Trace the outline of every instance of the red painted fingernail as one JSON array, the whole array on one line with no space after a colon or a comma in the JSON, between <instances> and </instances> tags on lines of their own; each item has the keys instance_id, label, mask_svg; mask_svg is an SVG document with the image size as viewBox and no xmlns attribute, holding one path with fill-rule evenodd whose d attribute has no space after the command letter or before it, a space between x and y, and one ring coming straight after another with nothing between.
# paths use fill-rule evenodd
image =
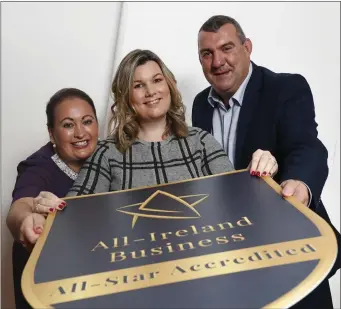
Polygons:
<instances>
[{"instance_id":1,"label":"red painted fingernail","mask_svg":"<svg viewBox=\"0 0 341 309\"><path fill-rule=\"evenodd\" d=\"M268 173L270 177L272 174L271 172Z\"/></svg>"},{"instance_id":2,"label":"red painted fingernail","mask_svg":"<svg viewBox=\"0 0 341 309\"><path fill-rule=\"evenodd\" d=\"M253 176L256 174L255 171L252 171L251 174Z\"/></svg>"},{"instance_id":3,"label":"red painted fingernail","mask_svg":"<svg viewBox=\"0 0 341 309\"><path fill-rule=\"evenodd\" d=\"M66 204L66 202L64 200L63 203L62 201L60 205L65 206Z\"/></svg>"},{"instance_id":4,"label":"red painted fingernail","mask_svg":"<svg viewBox=\"0 0 341 309\"><path fill-rule=\"evenodd\" d=\"M265 171L261 174L264 176L267 174Z\"/></svg>"},{"instance_id":5,"label":"red painted fingernail","mask_svg":"<svg viewBox=\"0 0 341 309\"><path fill-rule=\"evenodd\" d=\"M49 208L50 213L51 212L54 212L55 209L53 208Z\"/></svg>"},{"instance_id":6,"label":"red painted fingernail","mask_svg":"<svg viewBox=\"0 0 341 309\"><path fill-rule=\"evenodd\" d=\"M257 176L260 177L260 172L257 172Z\"/></svg>"},{"instance_id":7,"label":"red painted fingernail","mask_svg":"<svg viewBox=\"0 0 341 309\"><path fill-rule=\"evenodd\" d=\"M60 204L58 207L59 210L63 210L65 206L66 205Z\"/></svg>"}]
</instances>

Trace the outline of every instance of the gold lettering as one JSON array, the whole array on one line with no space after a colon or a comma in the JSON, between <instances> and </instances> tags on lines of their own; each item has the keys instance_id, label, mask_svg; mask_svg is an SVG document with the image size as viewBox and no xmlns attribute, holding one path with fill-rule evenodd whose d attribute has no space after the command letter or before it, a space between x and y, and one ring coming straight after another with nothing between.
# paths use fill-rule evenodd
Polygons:
<instances>
[{"instance_id":1,"label":"gold lettering","mask_svg":"<svg viewBox=\"0 0 341 309\"><path fill-rule=\"evenodd\" d=\"M167 245L168 253L170 253L174 252L173 247L172 249L172 244L170 243L165 244Z\"/></svg>"},{"instance_id":2,"label":"gold lettering","mask_svg":"<svg viewBox=\"0 0 341 309\"><path fill-rule=\"evenodd\" d=\"M179 230L174 234L179 237L187 236L188 235L188 231L186 230Z\"/></svg>"},{"instance_id":3,"label":"gold lettering","mask_svg":"<svg viewBox=\"0 0 341 309\"><path fill-rule=\"evenodd\" d=\"M151 241L156 241L155 235L154 231L153 233L150 233L151 239Z\"/></svg>"},{"instance_id":4,"label":"gold lettering","mask_svg":"<svg viewBox=\"0 0 341 309\"><path fill-rule=\"evenodd\" d=\"M217 244L225 244L229 242L229 240L225 237L227 236L220 236L216 238Z\"/></svg>"},{"instance_id":5,"label":"gold lettering","mask_svg":"<svg viewBox=\"0 0 341 309\"><path fill-rule=\"evenodd\" d=\"M100 241L91 251L94 251L98 248L108 249L108 245L107 247L106 244L104 242Z\"/></svg>"},{"instance_id":6,"label":"gold lettering","mask_svg":"<svg viewBox=\"0 0 341 309\"><path fill-rule=\"evenodd\" d=\"M195 226L193 225L190 226L190 227L192 230L194 235L199 234Z\"/></svg>"},{"instance_id":7,"label":"gold lettering","mask_svg":"<svg viewBox=\"0 0 341 309\"><path fill-rule=\"evenodd\" d=\"M187 250L183 247L186 245L190 246L189 247L189 249L195 249L195 247L194 247L192 242L185 242L187 243L178 244L178 247L180 248L180 252L181 251Z\"/></svg>"},{"instance_id":8,"label":"gold lettering","mask_svg":"<svg viewBox=\"0 0 341 309\"><path fill-rule=\"evenodd\" d=\"M161 255L163 254L162 247L155 247L157 248L152 248L151 250L151 254L152 256L157 255Z\"/></svg>"},{"instance_id":9,"label":"gold lettering","mask_svg":"<svg viewBox=\"0 0 341 309\"><path fill-rule=\"evenodd\" d=\"M253 225L253 223L246 217L242 217L242 220L241 218L238 222L237 220L237 225L242 227L247 226Z\"/></svg>"},{"instance_id":10,"label":"gold lettering","mask_svg":"<svg viewBox=\"0 0 341 309\"><path fill-rule=\"evenodd\" d=\"M202 231L205 233L211 232L215 232L215 230L213 226L210 225L202 227Z\"/></svg>"},{"instance_id":11,"label":"gold lettering","mask_svg":"<svg viewBox=\"0 0 341 309\"><path fill-rule=\"evenodd\" d=\"M162 240L164 240L168 239L167 235L169 234L170 235L173 233L171 232L164 232L166 233L161 233Z\"/></svg>"},{"instance_id":12,"label":"gold lettering","mask_svg":"<svg viewBox=\"0 0 341 309\"><path fill-rule=\"evenodd\" d=\"M111 262L122 261L126 259L125 253L121 251L117 252L115 252L111 253ZM119 261L118 259L119 257Z\"/></svg>"},{"instance_id":13,"label":"gold lettering","mask_svg":"<svg viewBox=\"0 0 341 309\"><path fill-rule=\"evenodd\" d=\"M114 241L113 244L113 248L117 248L120 247L119 242L119 238L114 238L113 241ZM126 236L122 237L123 239L123 243L122 247L128 246L129 245L128 241L128 237Z\"/></svg>"},{"instance_id":14,"label":"gold lettering","mask_svg":"<svg viewBox=\"0 0 341 309\"><path fill-rule=\"evenodd\" d=\"M199 241L198 244L200 247L207 247L212 245L212 241L209 239L206 239Z\"/></svg>"},{"instance_id":15,"label":"gold lettering","mask_svg":"<svg viewBox=\"0 0 341 309\"><path fill-rule=\"evenodd\" d=\"M220 229L221 230L225 230L224 224L228 226L228 228L234 228L233 224L230 222L226 222L222 223L219 223L218 225Z\"/></svg>"},{"instance_id":16,"label":"gold lettering","mask_svg":"<svg viewBox=\"0 0 341 309\"><path fill-rule=\"evenodd\" d=\"M245 238L241 233L237 234L234 234L230 237L232 238L234 242L242 241L246 239Z\"/></svg>"},{"instance_id":17,"label":"gold lettering","mask_svg":"<svg viewBox=\"0 0 341 309\"><path fill-rule=\"evenodd\" d=\"M132 251L131 253L131 257L134 259L138 259L142 258L147 257L146 254L145 250L139 250L140 252L140 256L137 256L136 251Z\"/></svg>"}]
</instances>

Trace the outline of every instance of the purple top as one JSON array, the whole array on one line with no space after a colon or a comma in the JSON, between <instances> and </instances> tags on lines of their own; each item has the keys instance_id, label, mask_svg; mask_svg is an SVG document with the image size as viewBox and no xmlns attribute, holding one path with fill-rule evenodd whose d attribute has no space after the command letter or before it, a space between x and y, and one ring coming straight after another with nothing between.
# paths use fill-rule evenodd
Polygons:
<instances>
[{"instance_id":1,"label":"purple top","mask_svg":"<svg viewBox=\"0 0 341 309\"><path fill-rule=\"evenodd\" d=\"M57 196L61 198L66 196L74 181L71 177L66 174L71 170L61 161L56 161L56 157L53 148L52 143L48 142L45 146L41 147L38 151L34 153L25 160L19 163L17 168L18 174L12 196L13 198L12 203L18 199L25 197L36 197L42 191L46 191L54 193ZM63 164L65 168L62 172Z\"/></svg>"},{"instance_id":2,"label":"purple top","mask_svg":"<svg viewBox=\"0 0 341 309\"><path fill-rule=\"evenodd\" d=\"M36 197L42 191L48 191L53 193L59 197L64 197L72 186L74 180L77 175L54 153L52 143L49 142L34 153L25 160L19 163L17 168L18 174L12 195L13 199L12 203L18 199L25 197ZM21 279L23 270L29 257L29 253L27 251L20 243L15 241L13 247L13 252L12 259L13 269L14 289L16 308L27 309L31 309L30 305L26 301L22 293L21 286Z\"/></svg>"}]
</instances>

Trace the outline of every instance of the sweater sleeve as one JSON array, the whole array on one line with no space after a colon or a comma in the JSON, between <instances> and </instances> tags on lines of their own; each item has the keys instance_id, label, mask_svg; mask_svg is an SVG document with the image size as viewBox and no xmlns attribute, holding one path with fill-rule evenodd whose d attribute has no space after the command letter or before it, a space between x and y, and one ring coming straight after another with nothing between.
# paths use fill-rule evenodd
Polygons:
<instances>
[{"instance_id":1,"label":"sweater sleeve","mask_svg":"<svg viewBox=\"0 0 341 309\"><path fill-rule=\"evenodd\" d=\"M222 173L231 171L235 170L233 166L222 147L214 137L206 131L200 130L200 141L202 148L202 162L201 167L204 175L210 175Z\"/></svg>"},{"instance_id":2,"label":"sweater sleeve","mask_svg":"<svg viewBox=\"0 0 341 309\"><path fill-rule=\"evenodd\" d=\"M109 143L103 142L99 143L95 151L86 161L83 165L78 176L68 194L67 193L67 197L91 194L105 192L109 192L111 184L111 174L109 162Z\"/></svg>"},{"instance_id":3,"label":"sweater sleeve","mask_svg":"<svg viewBox=\"0 0 341 309\"><path fill-rule=\"evenodd\" d=\"M15 186L12 195L13 198L12 203L21 198L26 197L35 197L42 191L47 191L47 185L48 177L45 176L48 172L44 167L36 166L30 166L26 168L20 168L24 164L20 163L18 167L18 174Z\"/></svg>"}]
</instances>

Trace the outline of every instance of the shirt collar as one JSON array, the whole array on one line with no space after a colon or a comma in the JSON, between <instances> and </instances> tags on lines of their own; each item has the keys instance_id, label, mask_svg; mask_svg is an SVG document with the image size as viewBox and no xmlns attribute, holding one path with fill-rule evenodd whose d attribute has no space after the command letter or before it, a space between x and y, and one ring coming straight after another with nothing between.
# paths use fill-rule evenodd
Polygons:
<instances>
[{"instance_id":1,"label":"shirt collar","mask_svg":"<svg viewBox=\"0 0 341 309\"><path fill-rule=\"evenodd\" d=\"M235 99L232 101L237 101L241 106L242 104L246 88L251 77L251 76L253 69L252 63L250 62L248 74L247 75L243 82L235 93L230 100ZM215 90L211 87L208 97L208 101L210 105L214 108L216 103L214 102L216 102L223 105L224 107L224 104L220 97Z\"/></svg>"}]
</instances>

